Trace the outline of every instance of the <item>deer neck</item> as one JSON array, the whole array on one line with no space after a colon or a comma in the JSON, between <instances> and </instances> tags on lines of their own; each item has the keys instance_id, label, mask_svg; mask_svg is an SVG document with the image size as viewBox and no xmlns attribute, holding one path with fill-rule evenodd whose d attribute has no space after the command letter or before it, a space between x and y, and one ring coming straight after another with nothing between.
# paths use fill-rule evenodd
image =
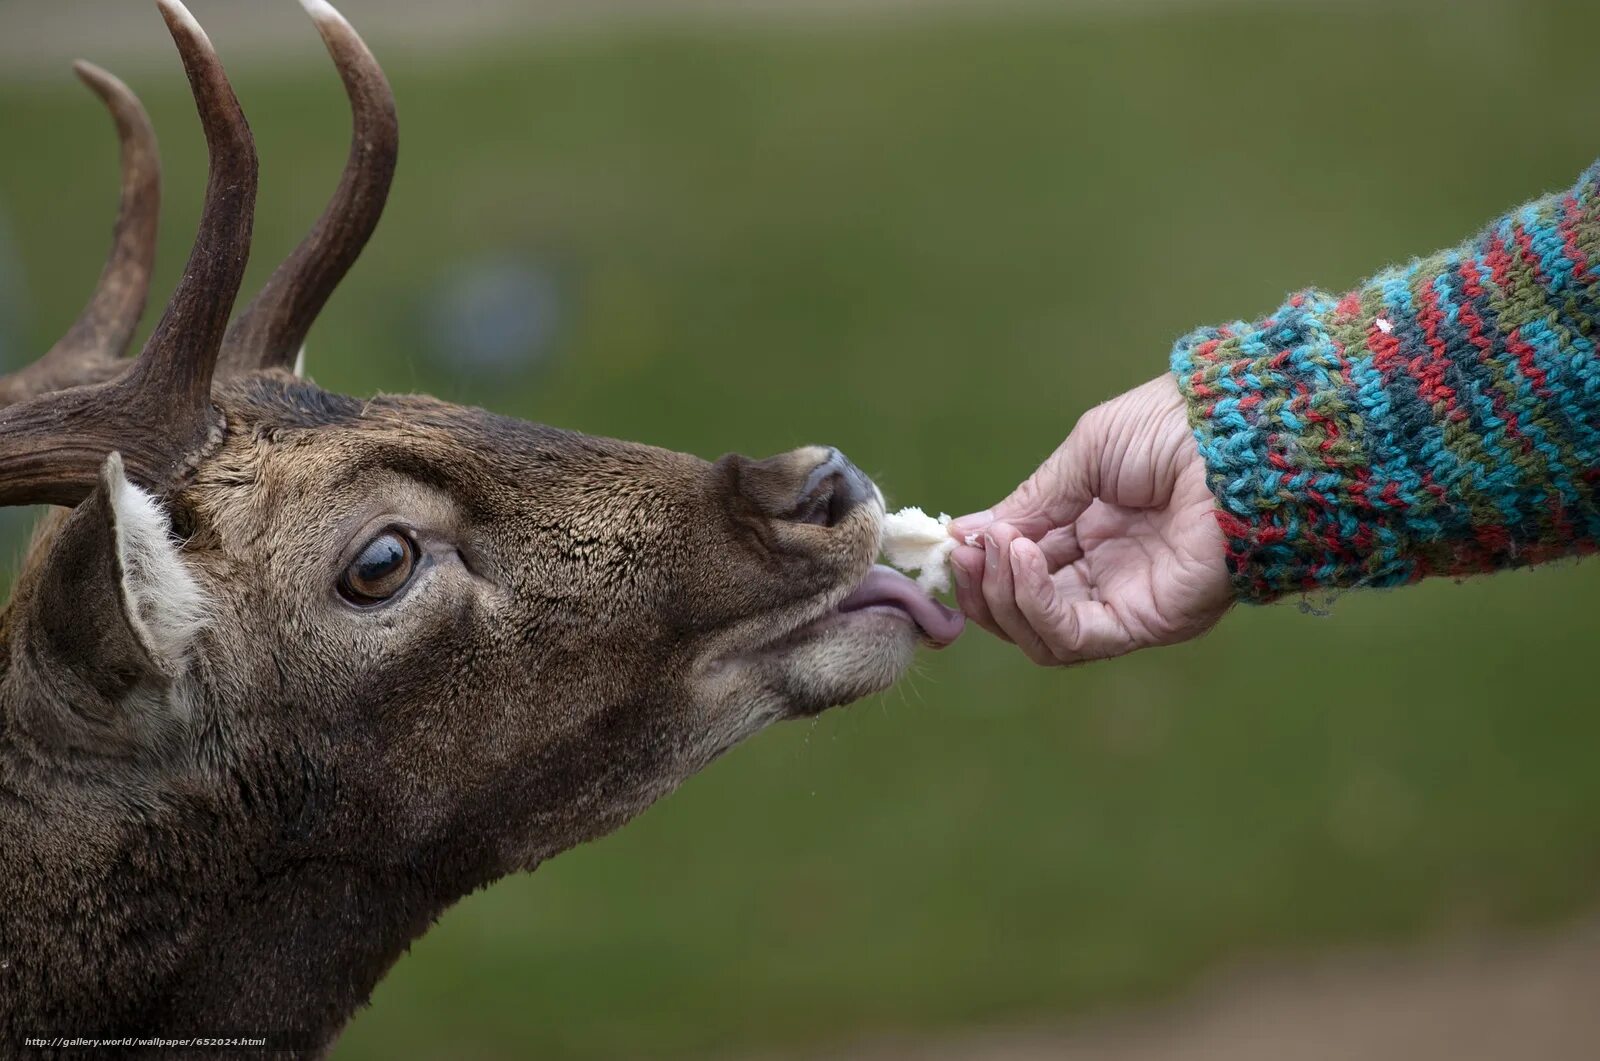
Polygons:
<instances>
[{"instance_id":1,"label":"deer neck","mask_svg":"<svg viewBox=\"0 0 1600 1061\"><path fill-rule=\"evenodd\" d=\"M456 898L403 873L324 854L299 841L283 841L281 823L263 826L224 806L179 794L136 808L82 789L43 801L18 780L16 750L0 734L0 1042L31 1035L261 1038L297 1056L321 1056L405 948Z\"/></svg>"},{"instance_id":2,"label":"deer neck","mask_svg":"<svg viewBox=\"0 0 1600 1061\"><path fill-rule=\"evenodd\" d=\"M448 904L408 891L406 883L359 866L315 860L284 867L234 896L196 931L186 960L176 969L166 996L152 1007L157 1023L175 1027L221 1028L229 1035L269 1039L269 1045L309 1057L323 1054L412 940L421 935Z\"/></svg>"}]
</instances>

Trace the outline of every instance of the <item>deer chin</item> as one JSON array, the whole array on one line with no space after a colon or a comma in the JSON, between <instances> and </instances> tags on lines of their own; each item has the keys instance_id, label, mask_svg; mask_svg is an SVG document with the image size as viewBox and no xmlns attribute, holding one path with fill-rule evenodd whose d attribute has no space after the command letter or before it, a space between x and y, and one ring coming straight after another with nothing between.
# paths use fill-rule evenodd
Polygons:
<instances>
[{"instance_id":1,"label":"deer chin","mask_svg":"<svg viewBox=\"0 0 1600 1061\"><path fill-rule=\"evenodd\" d=\"M738 700L741 737L778 720L809 717L890 688L909 668L919 644L941 649L956 641L963 629L964 617L929 596L908 577L879 564L871 567L842 598L835 595L823 610L777 638L727 661L720 677L733 685L720 691Z\"/></svg>"}]
</instances>

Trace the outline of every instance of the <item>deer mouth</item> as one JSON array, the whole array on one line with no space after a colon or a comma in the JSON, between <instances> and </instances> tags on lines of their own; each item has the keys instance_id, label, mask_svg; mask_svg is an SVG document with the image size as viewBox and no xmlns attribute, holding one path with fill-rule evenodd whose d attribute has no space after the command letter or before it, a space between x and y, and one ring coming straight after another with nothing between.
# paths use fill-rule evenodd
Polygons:
<instances>
[{"instance_id":1,"label":"deer mouth","mask_svg":"<svg viewBox=\"0 0 1600 1061\"><path fill-rule=\"evenodd\" d=\"M890 688L912 664L918 642L940 650L959 638L966 620L960 613L935 600L909 578L885 566L871 566L861 575L841 598L831 595L818 601L810 619L754 649L741 649L715 660L708 694L724 702L736 701L744 719L738 733L747 734L776 719L809 717ZM770 620L749 631L771 630Z\"/></svg>"},{"instance_id":2,"label":"deer mouth","mask_svg":"<svg viewBox=\"0 0 1600 1061\"><path fill-rule=\"evenodd\" d=\"M834 610L839 614L879 613L893 615L913 624L933 648L943 648L955 642L964 628L965 616L930 596L908 577L885 565L873 565L862 580Z\"/></svg>"}]
</instances>

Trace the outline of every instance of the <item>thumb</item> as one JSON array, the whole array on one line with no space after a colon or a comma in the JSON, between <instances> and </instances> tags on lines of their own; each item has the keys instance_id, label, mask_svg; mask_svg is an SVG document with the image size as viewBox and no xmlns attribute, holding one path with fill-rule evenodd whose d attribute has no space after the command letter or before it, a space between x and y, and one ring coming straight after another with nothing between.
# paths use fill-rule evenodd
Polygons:
<instances>
[{"instance_id":1,"label":"thumb","mask_svg":"<svg viewBox=\"0 0 1600 1061\"><path fill-rule=\"evenodd\" d=\"M1086 415L1051 456L1007 497L986 511L960 517L949 524L949 532L961 542L995 522L1006 522L1030 539L1037 540L1051 530L1075 521L1094 499L1101 451L1104 445L1104 436Z\"/></svg>"}]
</instances>

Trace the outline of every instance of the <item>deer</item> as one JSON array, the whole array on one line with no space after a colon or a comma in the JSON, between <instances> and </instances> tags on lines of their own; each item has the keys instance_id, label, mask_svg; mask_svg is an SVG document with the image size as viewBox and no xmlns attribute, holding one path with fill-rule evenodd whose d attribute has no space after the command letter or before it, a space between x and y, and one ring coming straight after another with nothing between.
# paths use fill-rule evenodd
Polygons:
<instances>
[{"instance_id":1,"label":"deer","mask_svg":"<svg viewBox=\"0 0 1600 1061\"><path fill-rule=\"evenodd\" d=\"M341 76L354 120L350 157L325 213L237 316L233 313L251 243L258 166L250 129L210 39L180 0L157 0L192 89L210 160L197 236L163 315L136 356L127 357L151 284L160 194L159 162L150 120L129 87L84 61L75 70L111 112L120 139L121 197L112 250L84 314L42 358L0 381L0 505L46 505L0 621L0 1055L59 1037L128 1037L135 1057L149 1037L177 1037L203 1049L246 1036L293 1056L323 1057L406 947L461 897L618 828L728 749L775 722L809 717L890 687L920 647L952 644L963 619L877 559L884 513L883 492L837 449L813 445L764 459L696 456L527 422L421 395L344 396L320 389L303 372L306 335L380 220L397 160L397 115L387 78L353 27L325 0L302 0Z\"/></svg>"}]
</instances>

